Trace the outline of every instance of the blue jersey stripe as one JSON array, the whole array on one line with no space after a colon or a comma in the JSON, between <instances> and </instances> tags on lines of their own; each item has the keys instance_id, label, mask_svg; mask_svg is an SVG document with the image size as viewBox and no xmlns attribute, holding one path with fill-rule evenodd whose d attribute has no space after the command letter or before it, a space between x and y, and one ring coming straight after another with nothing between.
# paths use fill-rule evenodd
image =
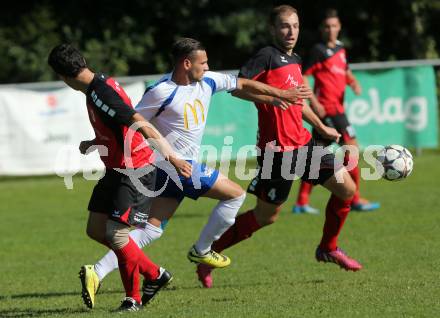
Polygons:
<instances>
[{"instance_id":1,"label":"blue jersey stripe","mask_svg":"<svg viewBox=\"0 0 440 318\"><path fill-rule=\"evenodd\" d=\"M210 86L212 90L212 94L214 94L216 91L216 85L215 81L211 78L207 77L205 77L204 76L203 81L206 83Z\"/></svg>"},{"instance_id":2,"label":"blue jersey stripe","mask_svg":"<svg viewBox=\"0 0 440 318\"><path fill-rule=\"evenodd\" d=\"M160 107L157 112L154 116L155 117L159 116L165 109L165 107L171 103L173 99L177 92L178 87L176 87L170 95L163 103Z\"/></svg>"},{"instance_id":3,"label":"blue jersey stripe","mask_svg":"<svg viewBox=\"0 0 440 318\"><path fill-rule=\"evenodd\" d=\"M168 79L168 77L167 77L163 79L146 88L145 93L144 91L144 95L149 91L153 89L162 83L166 82Z\"/></svg>"}]
</instances>

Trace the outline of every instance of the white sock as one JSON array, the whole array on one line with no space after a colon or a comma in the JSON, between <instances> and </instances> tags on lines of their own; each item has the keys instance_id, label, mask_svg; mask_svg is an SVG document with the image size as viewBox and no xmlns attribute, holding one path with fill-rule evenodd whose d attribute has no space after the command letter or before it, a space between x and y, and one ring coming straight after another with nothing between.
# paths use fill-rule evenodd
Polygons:
<instances>
[{"instance_id":1,"label":"white sock","mask_svg":"<svg viewBox=\"0 0 440 318\"><path fill-rule=\"evenodd\" d=\"M130 232L130 236L136 243L141 249L145 246L149 245L150 244L154 241L161 237L163 233L163 231L161 227L157 227L149 223L147 223L145 227L146 228L138 228Z\"/></svg>"},{"instance_id":2,"label":"white sock","mask_svg":"<svg viewBox=\"0 0 440 318\"><path fill-rule=\"evenodd\" d=\"M157 239L162 235L163 231L160 227L157 227L147 222L145 228L137 228L130 232L130 236L134 241L141 249L145 246L150 244ZM118 261L116 256L111 249L107 254L94 265L94 269L100 281L102 281L109 273L118 268Z\"/></svg>"},{"instance_id":3,"label":"white sock","mask_svg":"<svg viewBox=\"0 0 440 318\"><path fill-rule=\"evenodd\" d=\"M213 210L209 218L208 222L203 229L198 240L194 245L197 252L202 255L205 254L211 250L211 246L214 241L218 240L223 233L231 226L234 224L237 213L244 201L246 196L245 193L240 196L233 199L228 200L224 201L220 201Z\"/></svg>"}]
</instances>

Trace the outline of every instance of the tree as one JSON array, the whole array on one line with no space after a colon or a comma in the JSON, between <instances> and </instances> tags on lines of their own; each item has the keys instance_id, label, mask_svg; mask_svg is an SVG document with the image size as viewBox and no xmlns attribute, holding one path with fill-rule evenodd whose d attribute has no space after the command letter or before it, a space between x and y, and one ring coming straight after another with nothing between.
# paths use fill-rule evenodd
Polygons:
<instances>
[{"instance_id":1,"label":"tree","mask_svg":"<svg viewBox=\"0 0 440 318\"><path fill-rule=\"evenodd\" d=\"M268 30L267 15L272 6L282 1L269 2L253 0L225 0L221 1L205 0L194 1L190 0L147 1L133 0L128 3L104 0L89 1L83 0L62 2L53 0L35 0L31 4L19 2L5 2L0 13L0 83L52 80L57 78L47 66L46 59L51 48L61 42L72 42L82 51L93 68L116 76L164 73L171 68L168 52L173 41L180 36L194 37L202 41L208 49L210 68L215 69L236 69L256 50L271 41ZM344 27L342 38L348 48L351 62L357 62L438 57L438 47L440 40L440 1L418 0L413 1L399 0L380 1L362 0L353 1L347 0L332 1L328 0L309 1L297 0L292 3L299 11L301 30L297 51L304 57L313 43L319 40L319 24L326 8L331 7L338 9Z\"/></svg>"}]
</instances>

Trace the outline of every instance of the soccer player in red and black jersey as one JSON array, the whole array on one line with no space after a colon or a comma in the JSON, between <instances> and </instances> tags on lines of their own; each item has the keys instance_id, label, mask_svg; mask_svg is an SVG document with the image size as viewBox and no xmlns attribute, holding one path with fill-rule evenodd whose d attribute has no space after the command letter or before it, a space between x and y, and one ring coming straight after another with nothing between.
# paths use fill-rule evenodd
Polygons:
<instances>
[{"instance_id":1,"label":"soccer player in red and black jersey","mask_svg":"<svg viewBox=\"0 0 440 318\"><path fill-rule=\"evenodd\" d=\"M68 86L85 94L89 118L96 136L94 140L80 142L80 152L84 153L97 148L106 168L106 174L96 185L89 203L89 214L87 233L91 238L113 250L117 256L122 280L127 295L118 310L125 311L138 311L141 307L139 272L144 276L143 299L150 300L155 293L173 278L169 272L153 263L140 249L129 236L130 226L139 226L146 223L152 199L143 195L142 190L137 187L129 175L122 172L144 169L145 174L137 180L150 191L154 191L156 170L151 164L154 158L152 149L141 145L144 141L143 137L148 138L149 144L154 144L157 149L177 170L181 174L187 177L191 176L191 166L185 161L176 158L169 144L144 118L133 109L130 99L116 81L102 74L95 74L87 66L85 59L77 49L68 44L61 44L52 49L47 62ZM79 273L83 287L82 296L87 306L93 308L95 301L95 294L99 286L99 279L91 275L92 271L84 265ZM127 136L130 143L126 142Z\"/></svg>"},{"instance_id":2,"label":"soccer player in red and black jersey","mask_svg":"<svg viewBox=\"0 0 440 318\"><path fill-rule=\"evenodd\" d=\"M348 84L357 96L361 94L361 87L348 66L345 48L338 38L341 28L341 24L336 10L331 9L326 12L321 29L323 37L323 42L316 44L312 49L304 66L303 75L312 75L315 81L314 86L314 96L310 99L312 108L327 125L335 128L341 135L340 144L358 147L354 130L347 119L343 105L345 88ZM358 154L347 151L344 161L350 167L349 172L356 184L356 191L351 204L351 209L359 211L369 211L377 209L380 205L376 202L372 202L360 197L359 190L360 179L358 165ZM293 208L293 213L316 213L319 211L309 206L309 198L313 185L303 181L301 184L296 204ZM327 146L333 142L324 138L314 131L314 138L320 143Z\"/></svg>"},{"instance_id":3,"label":"soccer player in red and black jersey","mask_svg":"<svg viewBox=\"0 0 440 318\"><path fill-rule=\"evenodd\" d=\"M277 219L282 205L287 199L293 181L292 172L305 180L322 185L332 193L327 205L326 218L321 242L316 250L316 260L326 262L332 262L347 270L356 271L363 268L357 261L347 256L337 245L338 235L350 210L350 203L356 189L355 184L343 165L337 163L332 153L318 147L308 131L303 127L302 118L306 120L326 138L337 141L340 136L336 129L325 126L310 108L300 98L286 110L269 106L274 101L269 97L246 93L235 93L240 97L255 101L258 112L259 135L257 144L261 152L257 157L259 171L248 187L248 192L257 196L257 204L253 209L238 216L232 226L213 244L213 249L219 252L234 245L247 238L263 227L272 224ZM299 21L296 9L288 5L281 5L272 10L270 21L274 44L261 49L241 68L239 76L256 80L283 89L295 87L303 93L303 98L310 98L310 89L303 85L300 57L293 52L299 33ZM205 265L198 265L197 272L199 279L205 287L210 287L212 283L211 269ZM304 173L298 173L302 168Z\"/></svg>"}]
</instances>

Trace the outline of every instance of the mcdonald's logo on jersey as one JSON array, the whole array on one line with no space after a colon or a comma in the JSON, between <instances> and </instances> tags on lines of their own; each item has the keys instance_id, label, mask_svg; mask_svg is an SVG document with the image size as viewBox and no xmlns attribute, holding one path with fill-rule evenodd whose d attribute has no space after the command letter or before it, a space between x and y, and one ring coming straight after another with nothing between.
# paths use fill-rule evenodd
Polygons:
<instances>
[{"instance_id":1,"label":"mcdonald's logo on jersey","mask_svg":"<svg viewBox=\"0 0 440 318\"><path fill-rule=\"evenodd\" d=\"M188 109L190 110L190 114L192 114L194 121L195 125L198 126L199 124L199 115L197 109L198 107L200 114L200 123L206 122L205 121L204 107L202 103L199 99L195 99L193 105L189 103L185 103L184 106L184 125L185 129L189 130L188 113Z\"/></svg>"}]
</instances>

